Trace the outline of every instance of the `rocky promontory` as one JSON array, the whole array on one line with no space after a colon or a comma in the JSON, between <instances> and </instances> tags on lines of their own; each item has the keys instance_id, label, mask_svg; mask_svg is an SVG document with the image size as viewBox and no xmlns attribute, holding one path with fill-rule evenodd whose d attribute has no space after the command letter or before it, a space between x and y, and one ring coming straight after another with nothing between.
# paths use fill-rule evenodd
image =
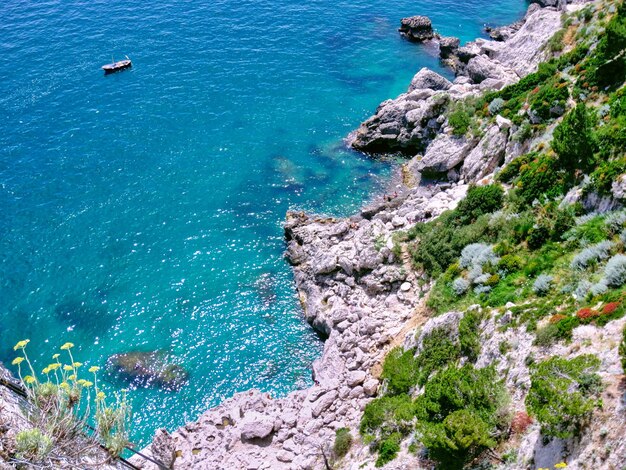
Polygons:
<instances>
[{"instance_id":1,"label":"rocky promontory","mask_svg":"<svg viewBox=\"0 0 626 470\"><path fill-rule=\"evenodd\" d=\"M386 389L381 378L383 357L395 346L419 349L427 333L444 326L457 337L462 313L453 311L432 319L424 303L432 285L428 277L411 267L410 253L394 242L395 235L455 207L466 195L471 184L488 184L499 167L527 151L531 143L514 137L520 130L511 120L495 114L481 133L455 133L447 112L455 104L489 90L499 90L534 71L547 56L546 43L561 26L561 12L553 7L539 8L533 4L520 24L502 33L501 41L477 40L462 47L452 39L441 43L448 58L455 63L456 77L453 81L424 68L415 75L406 94L382 103L374 114L351 137L351 146L368 153L402 153L412 158L401 169L402 183L346 220L289 211L285 225L286 256L293 268L296 286L306 320L326 338L322 356L312 364L314 385L278 399L256 390L238 394L171 434L161 430L146 451L172 469L373 469L376 463L366 443L357 442L344 460L332 463L332 446L338 429L347 428L356 436L365 406ZM530 384L528 357L575 356L582 347L598 354L609 390L603 397L607 415L624 412L617 389L620 382L619 360L615 350L600 351L599 344L618 341L625 322L623 318L605 329L586 324L575 331L570 345L537 346L530 335L512 322L514 303L510 303L503 312L488 311L479 326L479 342L484 346L475 363L481 367L491 365L504 375L514 401L514 411L519 411ZM575 462L609 462L603 468L617 468L626 449L620 434L623 429L606 419L607 426L596 425L582 443L544 443L538 425L516 443L519 461L501 462L503 468L527 468L528 461L544 467L556 463L568 444L574 468L588 468ZM432 468L432 463L403 444L396 458L385 469ZM411 18L403 20L404 33L419 41L433 31L430 22ZM600 442L609 446L615 454L600 455L595 451ZM502 352L504 342L514 349L506 358ZM143 468L155 468L138 458L132 461ZM467 310L483 311L477 304Z\"/></svg>"}]
</instances>

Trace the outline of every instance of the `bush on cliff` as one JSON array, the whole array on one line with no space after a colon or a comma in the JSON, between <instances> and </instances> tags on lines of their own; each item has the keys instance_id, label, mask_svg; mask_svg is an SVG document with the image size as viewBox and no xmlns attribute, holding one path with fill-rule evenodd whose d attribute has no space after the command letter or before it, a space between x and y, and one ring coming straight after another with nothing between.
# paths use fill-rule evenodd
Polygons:
<instances>
[{"instance_id":1,"label":"bush on cliff","mask_svg":"<svg viewBox=\"0 0 626 470\"><path fill-rule=\"evenodd\" d=\"M481 320L481 316L474 309L465 313L459 324L459 335L460 351L462 355L467 357L470 362L475 362L481 351L479 327Z\"/></svg>"},{"instance_id":2,"label":"bush on cliff","mask_svg":"<svg viewBox=\"0 0 626 470\"><path fill-rule=\"evenodd\" d=\"M450 367L439 373L426 384L424 391L415 401L415 408L418 421L417 428L418 436L428 450L430 457L439 462L440 468L459 469L486 449L493 448L508 425L508 406L509 400L504 384L498 379L494 368L475 369L472 365L467 364L462 367Z\"/></svg>"},{"instance_id":3,"label":"bush on cliff","mask_svg":"<svg viewBox=\"0 0 626 470\"><path fill-rule=\"evenodd\" d=\"M434 330L423 339L421 351L416 360L416 364L418 368L417 384L421 386L425 385L434 372L441 370L454 363L460 358L460 346L457 342L453 340L450 330L444 327L441 327Z\"/></svg>"},{"instance_id":4,"label":"bush on cliff","mask_svg":"<svg viewBox=\"0 0 626 470\"><path fill-rule=\"evenodd\" d=\"M593 168L595 162L594 155L596 147L592 130L592 119L588 110L585 104L579 103L573 110L569 112L561 123L555 128L552 143L552 147L558 156L558 166L566 171L571 172L578 170L588 171Z\"/></svg>"},{"instance_id":5,"label":"bush on cliff","mask_svg":"<svg viewBox=\"0 0 626 470\"><path fill-rule=\"evenodd\" d=\"M502 208L504 199L504 189L498 184L489 184L491 185L479 186L474 185L469 188L465 198L461 200L457 208L460 224L466 224L474 222L479 216L497 211Z\"/></svg>"},{"instance_id":6,"label":"bush on cliff","mask_svg":"<svg viewBox=\"0 0 626 470\"><path fill-rule=\"evenodd\" d=\"M333 448L333 452L336 458L341 458L345 456L351 448L353 441L353 439L349 429L344 427L336 430L335 436L335 440Z\"/></svg>"},{"instance_id":7,"label":"bush on cliff","mask_svg":"<svg viewBox=\"0 0 626 470\"><path fill-rule=\"evenodd\" d=\"M597 397L601 389L601 379L596 373L600 364L599 359L592 355L582 355L570 360L557 357L553 357L531 367L531 387L526 399L526 407L542 426L542 433L547 436L566 438L578 435L588 421L599 402Z\"/></svg>"},{"instance_id":8,"label":"bush on cliff","mask_svg":"<svg viewBox=\"0 0 626 470\"><path fill-rule=\"evenodd\" d=\"M468 131L471 123L471 119L470 115L462 103L456 106L450 113L448 117L448 124L452 127L454 135L461 136L465 135Z\"/></svg>"},{"instance_id":9,"label":"bush on cliff","mask_svg":"<svg viewBox=\"0 0 626 470\"><path fill-rule=\"evenodd\" d=\"M418 367L414 355L415 351L412 349L405 351L400 347L396 347L388 353L384 360L381 378L386 381L386 389L388 395L394 395L407 394L413 386L417 383L418 375Z\"/></svg>"}]
</instances>

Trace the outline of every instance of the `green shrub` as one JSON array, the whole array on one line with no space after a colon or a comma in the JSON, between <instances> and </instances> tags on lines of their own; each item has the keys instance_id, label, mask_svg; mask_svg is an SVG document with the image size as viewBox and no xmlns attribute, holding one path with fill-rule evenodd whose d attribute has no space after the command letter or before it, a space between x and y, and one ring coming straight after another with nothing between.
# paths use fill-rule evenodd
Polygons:
<instances>
[{"instance_id":1,"label":"green shrub","mask_svg":"<svg viewBox=\"0 0 626 470\"><path fill-rule=\"evenodd\" d=\"M386 380L387 388L387 394L394 395L406 394L417 383L418 377L418 369L417 362L414 356L415 351L413 349L404 351L400 347L396 347L389 352L384 361L383 366L382 379Z\"/></svg>"},{"instance_id":2,"label":"green shrub","mask_svg":"<svg viewBox=\"0 0 626 470\"><path fill-rule=\"evenodd\" d=\"M465 313L459 324L459 333L460 353L468 358L468 361L475 362L481 350L480 341L479 326L481 321L481 317L475 310L465 312Z\"/></svg>"},{"instance_id":3,"label":"green shrub","mask_svg":"<svg viewBox=\"0 0 626 470\"><path fill-rule=\"evenodd\" d=\"M513 254L508 254L501 257L497 265L498 270L503 271L508 274L514 273L520 270L524 265L524 261L520 256Z\"/></svg>"},{"instance_id":4,"label":"green shrub","mask_svg":"<svg viewBox=\"0 0 626 470\"><path fill-rule=\"evenodd\" d=\"M417 380L417 384L421 386L425 385L432 373L438 371L455 362L460 358L460 345L451 339L451 333L446 327L441 327L434 330L423 339L421 353L417 356L416 363L419 370Z\"/></svg>"},{"instance_id":5,"label":"green shrub","mask_svg":"<svg viewBox=\"0 0 626 470\"><path fill-rule=\"evenodd\" d=\"M442 468L460 468L484 450L493 447L508 425L508 396L503 383L499 380L493 367L475 369L470 363L461 367L450 367L434 376L426 385L423 393L415 400L415 408L418 421L417 428L419 437L427 448L431 457L439 462Z\"/></svg>"},{"instance_id":6,"label":"green shrub","mask_svg":"<svg viewBox=\"0 0 626 470\"><path fill-rule=\"evenodd\" d=\"M471 118L468 112L462 104L456 107L448 116L448 121L449 125L453 128L453 134L459 136L465 135L468 131L471 123Z\"/></svg>"},{"instance_id":7,"label":"green shrub","mask_svg":"<svg viewBox=\"0 0 626 470\"><path fill-rule=\"evenodd\" d=\"M430 422L424 423L419 426L422 442L427 449L429 457L441 464L439 468L461 470L466 464L485 450L495 447L497 442L490 436L491 430L488 424L470 410L462 409L453 412L444 418L443 423L434 423Z\"/></svg>"},{"instance_id":8,"label":"green shrub","mask_svg":"<svg viewBox=\"0 0 626 470\"><path fill-rule=\"evenodd\" d=\"M554 158L546 155L541 155L519 168L519 176L517 180L518 194L524 203L530 204L535 200L542 200L546 197L552 199L562 194L565 189L565 181L558 171L557 162Z\"/></svg>"},{"instance_id":9,"label":"green shrub","mask_svg":"<svg viewBox=\"0 0 626 470\"><path fill-rule=\"evenodd\" d=\"M395 458L400 449L400 444L402 437L399 433L393 433L384 440L381 443L378 449L378 457L375 463L375 467L381 467L383 466Z\"/></svg>"},{"instance_id":10,"label":"green shrub","mask_svg":"<svg viewBox=\"0 0 626 470\"><path fill-rule=\"evenodd\" d=\"M407 395L399 395L397 396L384 396L373 400L366 405L360 424L359 430L362 435L372 435L378 432L382 435L388 435L393 432L400 432L404 435L408 434L412 429L412 423L414 416L414 406L411 398Z\"/></svg>"},{"instance_id":11,"label":"green shrub","mask_svg":"<svg viewBox=\"0 0 626 470\"><path fill-rule=\"evenodd\" d=\"M593 54L589 59L587 64L587 70L584 77L586 81L589 85L595 85L603 88L608 86L621 85L624 81L626 74L626 55L620 53L626 48L626 3L620 2L617 7L617 12L609 22Z\"/></svg>"},{"instance_id":12,"label":"green shrub","mask_svg":"<svg viewBox=\"0 0 626 470\"><path fill-rule=\"evenodd\" d=\"M468 190L466 197L460 202L457 208L457 212L459 216L461 224L466 224L474 222L479 216L497 211L502 208L504 199L504 190L500 185L496 184L481 186L471 186Z\"/></svg>"},{"instance_id":13,"label":"green shrub","mask_svg":"<svg viewBox=\"0 0 626 470\"><path fill-rule=\"evenodd\" d=\"M336 430L335 436L335 440L333 448L333 452L336 457L341 458L347 454L351 447L353 442L353 438L350 432L349 428L344 427Z\"/></svg>"},{"instance_id":14,"label":"green shrub","mask_svg":"<svg viewBox=\"0 0 626 470\"><path fill-rule=\"evenodd\" d=\"M571 172L580 169L586 172L594 166L594 153L596 148L592 131L592 120L585 104L580 103L573 110L569 112L561 123L555 128L552 143L552 147L558 156L558 163L559 167Z\"/></svg>"},{"instance_id":15,"label":"green shrub","mask_svg":"<svg viewBox=\"0 0 626 470\"><path fill-rule=\"evenodd\" d=\"M564 46L563 41L566 31L566 29L561 29L554 34L547 43L547 47L549 51L554 53L562 50Z\"/></svg>"},{"instance_id":16,"label":"green shrub","mask_svg":"<svg viewBox=\"0 0 626 470\"><path fill-rule=\"evenodd\" d=\"M458 216L457 211L449 211L433 221L426 224L416 224L408 233L410 239L420 239L414 244L409 246L409 252L416 267L425 271L433 277L443 272L458 259L463 248L469 244L488 240L489 220L488 215L481 216L473 224L457 226Z\"/></svg>"},{"instance_id":17,"label":"green shrub","mask_svg":"<svg viewBox=\"0 0 626 470\"><path fill-rule=\"evenodd\" d=\"M566 103L569 97L568 83L564 80L551 80L539 88L537 92L531 92L529 96L529 103L534 114L545 121L551 118L562 114L565 109ZM554 107L558 107L563 110L559 113L552 113Z\"/></svg>"},{"instance_id":18,"label":"green shrub","mask_svg":"<svg viewBox=\"0 0 626 470\"><path fill-rule=\"evenodd\" d=\"M35 428L33 429L23 430L17 433L15 437L16 447L16 452L19 458L34 463L40 462L46 458L53 448L53 442L50 437L42 433L40 429Z\"/></svg>"},{"instance_id":19,"label":"green shrub","mask_svg":"<svg viewBox=\"0 0 626 470\"><path fill-rule=\"evenodd\" d=\"M555 343L559 338L559 330L555 324L547 324L547 325L537 330L535 339L534 344L541 347L548 347Z\"/></svg>"},{"instance_id":20,"label":"green shrub","mask_svg":"<svg viewBox=\"0 0 626 470\"><path fill-rule=\"evenodd\" d=\"M589 419L598 402L596 398L597 387L587 387L589 383L598 383L599 378L596 373L601 362L593 355L583 355L570 360L554 357L540 363L531 366L531 386L526 401L527 408L542 426L542 433L547 436L566 438L578 435Z\"/></svg>"}]
</instances>

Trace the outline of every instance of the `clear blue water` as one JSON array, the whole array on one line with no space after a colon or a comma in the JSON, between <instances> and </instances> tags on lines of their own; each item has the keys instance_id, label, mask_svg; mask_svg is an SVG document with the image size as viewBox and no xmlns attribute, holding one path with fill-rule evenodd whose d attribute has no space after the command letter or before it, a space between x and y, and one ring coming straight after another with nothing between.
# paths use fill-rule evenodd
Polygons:
<instances>
[{"instance_id":1,"label":"clear blue water","mask_svg":"<svg viewBox=\"0 0 626 470\"><path fill-rule=\"evenodd\" d=\"M139 388L131 393L135 411L132 439L144 444L156 426L177 427L235 392L255 386L279 396L310 383L310 362L321 354L322 344L302 319L289 267L282 258L283 244L281 224L288 208L340 215L350 214L387 181L391 165L345 150L341 140L375 109L379 102L404 91L413 74L423 65L438 69L437 60L428 49L400 40L396 30L401 16L429 14L440 33L468 40L480 35L484 23L503 24L519 18L527 5L521 0L400 1L349 0L296 2L292 0L247 1L99 0L6 0L0 4L0 342L0 360L11 361L15 340L29 337L31 353L43 365L55 347L68 340L77 344L76 356L104 367L110 354L135 350L167 350L190 371L190 383L178 392ZM99 68L114 54L119 59L126 53L135 61L132 70L104 78ZM118 388L125 384L107 377L109 387Z\"/></svg>"}]
</instances>

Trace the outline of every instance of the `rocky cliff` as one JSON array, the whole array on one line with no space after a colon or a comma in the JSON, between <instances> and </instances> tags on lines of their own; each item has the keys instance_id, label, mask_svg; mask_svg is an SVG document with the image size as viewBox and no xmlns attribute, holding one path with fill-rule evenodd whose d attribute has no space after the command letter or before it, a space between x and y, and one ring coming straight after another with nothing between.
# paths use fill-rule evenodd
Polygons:
<instances>
[{"instance_id":1,"label":"rocky cliff","mask_svg":"<svg viewBox=\"0 0 626 470\"><path fill-rule=\"evenodd\" d=\"M407 93L381 104L375 113L350 138L352 147L367 152L401 152L413 157L402 169L403 183L392 197L387 195L352 217L340 220L289 212L285 226L287 250L306 319L326 337L323 355L313 365L314 385L277 400L255 389L235 396L170 435L162 429L146 451L174 469L314 469L331 468L373 468L374 461L366 445L356 444L346 460L331 463L331 449L337 429L346 427L356 433L365 406L379 392L382 360L391 347L410 344L418 327L427 332L439 319L429 319L423 302L432 285L410 267L407 253L394 247L393 234L452 209L465 196L469 183L489 179L496 168L526 151L530 144L512 138L520 129L508 119L500 117L479 135L455 135L444 111L456 103L490 90L499 90L536 70L539 63L547 57L546 43L561 26L561 11L553 6L544 8L532 5L523 21L498 36L499 41L478 40L459 48L455 41L444 41L445 54L459 73L453 83L429 70L418 71ZM505 333L498 332L493 319L481 325L482 352L478 362L515 370L507 379L519 402L528 386L528 371L523 362L532 347L524 332L510 329ZM560 448L544 451L536 429L519 443L522 454L540 464L552 465ZM613 351L602 358L614 394L606 399L608 414L623 407L616 392L619 360ZM590 327L577 333L570 349L579 348L591 336L604 334L607 341L616 341L623 322L614 324L610 331L601 333ZM420 468L419 459L405 448L388 468ZM593 462L597 435L579 446L580 462ZM624 452L620 427L603 432L615 452ZM518 354L501 361L498 345L505 339L514 343ZM624 462L616 457L605 468L616 468ZM558 346L552 353L567 355L573 352ZM136 460L135 464L151 469L150 464ZM426 184L427 179L437 180L439 184ZM454 314L442 320L454 322Z\"/></svg>"}]
</instances>

